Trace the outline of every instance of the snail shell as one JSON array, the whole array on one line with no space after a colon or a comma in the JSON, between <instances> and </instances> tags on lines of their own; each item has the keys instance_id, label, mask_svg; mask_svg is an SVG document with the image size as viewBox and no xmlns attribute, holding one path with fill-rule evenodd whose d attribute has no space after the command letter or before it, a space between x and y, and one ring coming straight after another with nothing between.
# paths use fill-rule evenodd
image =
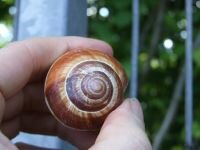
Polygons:
<instances>
[{"instance_id":1,"label":"snail shell","mask_svg":"<svg viewBox=\"0 0 200 150\"><path fill-rule=\"evenodd\" d=\"M47 75L45 83L45 96L46 102L51 112L55 117L59 121L63 124L69 127L82 130L95 130L100 128L108 114L121 104L123 100L123 95L125 90L127 86L127 77L122 67L116 59L101 52L94 50L87 50L73 50L66 53L57 60L51 67Z\"/></svg>"}]
</instances>

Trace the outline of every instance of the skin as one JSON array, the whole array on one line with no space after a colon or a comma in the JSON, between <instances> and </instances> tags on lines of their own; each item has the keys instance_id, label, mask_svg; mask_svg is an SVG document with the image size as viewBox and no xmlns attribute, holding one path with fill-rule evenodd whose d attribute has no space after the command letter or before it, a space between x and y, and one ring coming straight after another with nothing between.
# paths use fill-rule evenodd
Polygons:
<instances>
[{"instance_id":1,"label":"skin","mask_svg":"<svg viewBox=\"0 0 200 150\"><path fill-rule=\"evenodd\" d=\"M101 150L109 150L111 149L120 150L124 149L129 150L152 150L151 145L145 132L144 127L143 115L141 107L137 100L129 99L125 100L122 104L107 117L100 131L93 132L83 131L79 131L72 129L63 126L54 119L47 108L44 100L43 87L46 74L51 65L56 59L67 51L79 48L91 48L99 50L111 55L113 54L112 49L109 45L104 42L98 40L78 37L64 37L60 38L38 38L12 43L0 50L0 149L6 150L29 149L27 150L45 149L43 148L37 147L23 143L14 144L9 141L21 131L38 134L51 135L55 135L65 140L67 140L76 146L80 149Z\"/></svg>"}]
</instances>

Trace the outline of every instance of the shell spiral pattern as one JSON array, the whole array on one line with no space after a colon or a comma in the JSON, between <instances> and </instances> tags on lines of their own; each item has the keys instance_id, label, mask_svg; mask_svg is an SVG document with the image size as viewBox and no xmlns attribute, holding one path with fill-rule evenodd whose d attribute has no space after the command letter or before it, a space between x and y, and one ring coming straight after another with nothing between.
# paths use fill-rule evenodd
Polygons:
<instances>
[{"instance_id":1,"label":"shell spiral pattern","mask_svg":"<svg viewBox=\"0 0 200 150\"><path fill-rule=\"evenodd\" d=\"M121 99L121 95L117 94L121 92L117 91L113 91L113 87L120 87L121 85L119 77L116 74L113 69L104 63L99 62L95 61L85 61L87 62L83 62L75 67L72 71L67 78L66 83L66 88L67 94L72 103L73 103L80 109L84 111L92 112L93 111L99 111L103 109L113 100L111 99ZM120 90L122 89L117 89Z\"/></svg>"},{"instance_id":2,"label":"shell spiral pattern","mask_svg":"<svg viewBox=\"0 0 200 150\"><path fill-rule=\"evenodd\" d=\"M48 106L55 118L66 126L82 130L95 130L99 128L102 124L108 114L118 106L123 100L123 92L125 91L127 84L127 78L125 73L121 66L114 58L103 53L98 51L92 50L75 50L67 53L61 57L53 64L48 73L45 84L45 90L46 102Z\"/></svg>"}]
</instances>

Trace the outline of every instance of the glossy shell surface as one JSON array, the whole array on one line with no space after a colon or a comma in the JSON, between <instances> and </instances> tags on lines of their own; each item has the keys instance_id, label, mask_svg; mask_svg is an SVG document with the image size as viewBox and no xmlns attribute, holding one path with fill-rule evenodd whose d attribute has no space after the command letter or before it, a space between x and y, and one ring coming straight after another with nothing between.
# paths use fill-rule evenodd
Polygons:
<instances>
[{"instance_id":1,"label":"glossy shell surface","mask_svg":"<svg viewBox=\"0 0 200 150\"><path fill-rule=\"evenodd\" d=\"M121 104L123 100L123 95L127 85L127 77L122 67L116 59L101 52L94 50L73 50L68 52L58 59L51 67L47 75L45 83L45 96L46 102L51 112L55 117L59 121L63 124L69 127L81 130L95 130L100 128L108 114Z\"/></svg>"}]
</instances>

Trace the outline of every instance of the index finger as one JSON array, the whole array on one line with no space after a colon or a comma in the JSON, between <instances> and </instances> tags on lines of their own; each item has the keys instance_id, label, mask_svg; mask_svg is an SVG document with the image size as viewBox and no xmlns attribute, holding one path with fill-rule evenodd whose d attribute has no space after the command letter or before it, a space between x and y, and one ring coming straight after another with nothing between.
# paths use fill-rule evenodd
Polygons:
<instances>
[{"instance_id":1,"label":"index finger","mask_svg":"<svg viewBox=\"0 0 200 150\"><path fill-rule=\"evenodd\" d=\"M0 91L3 95L6 98L10 97L17 93L21 89L22 89L31 78L45 72L49 67L55 59L64 53L69 50L83 48L89 48L99 50L104 52L112 56L112 49L109 45L104 42L98 40L86 38L76 37L58 37L56 38L39 38L22 41L13 43L4 48L0 50Z\"/></svg>"}]
</instances>

